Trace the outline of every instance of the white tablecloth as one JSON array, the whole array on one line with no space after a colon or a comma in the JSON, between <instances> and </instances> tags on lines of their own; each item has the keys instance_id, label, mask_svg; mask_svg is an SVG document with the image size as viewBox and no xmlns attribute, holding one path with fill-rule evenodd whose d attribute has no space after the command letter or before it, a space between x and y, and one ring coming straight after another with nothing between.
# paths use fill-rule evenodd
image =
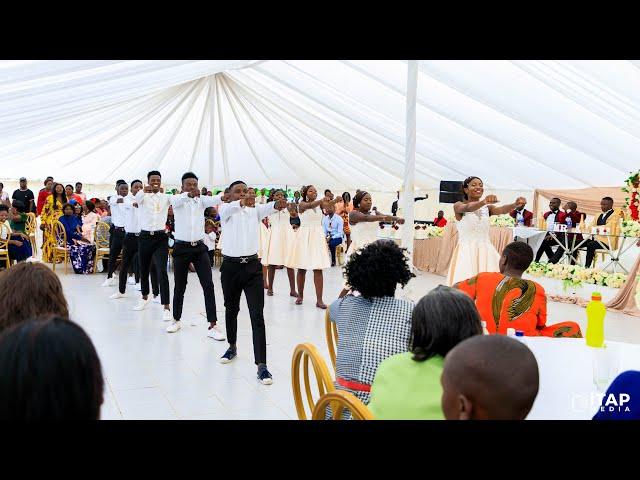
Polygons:
<instances>
[{"instance_id":1,"label":"white tablecloth","mask_svg":"<svg viewBox=\"0 0 640 480\"><path fill-rule=\"evenodd\" d=\"M535 255L539 249L547 233L547 232L535 228L527 227L514 227L513 230L514 239L516 238L521 241L524 241L530 245Z\"/></svg>"},{"instance_id":2,"label":"white tablecloth","mask_svg":"<svg viewBox=\"0 0 640 480\"><path fill-rule=\"evenodd\" d=\"M539 337L526 337L527 346L531 349L537 359L540 376L539 392L533 407L527 419L591 419L599 407L601 398L593 381L593 349L587 346L584 339L558 339ZM619 373L628 370L640 370L640 345L617 342L605 342L617 351L618 366L610 381Z\"/></svg>"}]
</instances>

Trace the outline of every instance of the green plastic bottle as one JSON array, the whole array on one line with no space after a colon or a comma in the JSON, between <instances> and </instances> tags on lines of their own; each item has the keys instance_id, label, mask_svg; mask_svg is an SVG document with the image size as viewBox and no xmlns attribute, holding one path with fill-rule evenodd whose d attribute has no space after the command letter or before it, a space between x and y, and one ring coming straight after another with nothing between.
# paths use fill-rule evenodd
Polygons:
<instances>
[{"instance_id":1,"label":"green plastic bottle","mask_svg":"<svg viewBox=\"0 0 640 480\"><path fill-rule=\"evenodd\" d=\"M600 292L593 292L591 299L586 308L587 318L586 342L588 346L599 348L603 347L604 343L604 320L606 313L606 307L602 302L602 298Z\"/></svg>"}]
</instances>

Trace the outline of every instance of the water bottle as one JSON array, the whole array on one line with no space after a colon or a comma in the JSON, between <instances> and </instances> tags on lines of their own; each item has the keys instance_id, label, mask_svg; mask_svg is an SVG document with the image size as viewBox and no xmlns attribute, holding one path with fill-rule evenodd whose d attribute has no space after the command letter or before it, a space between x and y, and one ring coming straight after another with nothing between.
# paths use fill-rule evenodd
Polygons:
<instances>
[{"instance_id":1,"label":"water bottle","mask_svg":"<svg viewBox=\"0 0 640 480\"><path fill-rule=\"evenodd\" d=\"M587 318L586 342L589 347L602 348L604 344L604 320L606 313L606 307L602 302L602 298L600 292L593 292L591 299L586 308Z\"/></svg>"},{"instance_id":2,"label":"water bottle","mask_svg":"<svg viewBox=\"0 0 640 480\"><path fill-rule=\"evenodd\" d=\"M571 229L573 225L572 220L573 219L569 216L568 215L566 219L567 229Z\"/></svg>"}]
</instances>

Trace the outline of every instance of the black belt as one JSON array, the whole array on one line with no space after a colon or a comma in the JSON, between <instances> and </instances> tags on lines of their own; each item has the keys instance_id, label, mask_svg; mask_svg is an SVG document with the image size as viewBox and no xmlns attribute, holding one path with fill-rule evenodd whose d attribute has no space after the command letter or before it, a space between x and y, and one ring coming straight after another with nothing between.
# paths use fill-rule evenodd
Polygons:
<instances>
[{"instance_id":1,"label":"black belt","mask_svg":"<svg viewBox=\"0 0 640 480\"><path fill-rule=\"evenodd\" d=\"M150 231L145 230L141 230L141 234L149 235L153 236L157 234L166 234L166 231L164 230Z\"/></svg>"},{"instance_id":2,"label":"black belt","mask_svg":"<svg viewBox=\"0 0 640 480\"><path fill-rule=\"evenodd\" d=\"M140 232L135 233L133 232L126 232L126 235L129 236L133 236L138 237L140 236Z\"/></svg>"},{"instance_id":3,"label":"black belt","mask_svg":"<svg viewBox=\"0 0 640 480\"><path fill-rule=\"evenodd\" d=\"M183 241L179 240L175 240L174 243L177 245L189 245L194 247L200 245L200 244L204 244L203 240L199 240L194 242Z\"/></svg>"},{"instance_id":4,"label":"black belt","mask_svg":"<svg viewBox=\"0 0 640 480\"><path fill-rule=\"evenodd\" d=\"M117 231L125 231L124 227L122 227L114 226L114 230Z\"/></svg>"},{"instance_id":5,"label":"black belt","mask_svg":"<svg viewBox=\"0 0 640 480\"><path fill-rule=\"evenodd\" d=\"M232 263L249 263L249 262L254 260L258 260L258 256L259 255L255 254L253 255L242 257L234 257L223 255L223 259L224 261L228 261Z\"/></svg>"}]
</instances>

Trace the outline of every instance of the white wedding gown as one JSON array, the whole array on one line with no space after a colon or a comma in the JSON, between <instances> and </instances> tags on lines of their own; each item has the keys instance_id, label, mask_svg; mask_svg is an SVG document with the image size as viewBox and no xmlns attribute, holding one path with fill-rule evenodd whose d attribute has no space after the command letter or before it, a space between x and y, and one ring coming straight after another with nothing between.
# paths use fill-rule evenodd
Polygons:
<instances>
[{"instance_id":1,"label":"white wedding gown","mask_svg":"<svg viewBox=\"0 0 640 480\"><path fill-rule=\"evenodd\" d=\"M460 281L473 277L482 272L499 272L499 262L500 256L491 242L489 236L489 208L485 206L474 212L465 213L460 221L456 223L458 234L458 242L453 253L449 268L447 284L451 286Z\"/></svg>"}]
</instances>

